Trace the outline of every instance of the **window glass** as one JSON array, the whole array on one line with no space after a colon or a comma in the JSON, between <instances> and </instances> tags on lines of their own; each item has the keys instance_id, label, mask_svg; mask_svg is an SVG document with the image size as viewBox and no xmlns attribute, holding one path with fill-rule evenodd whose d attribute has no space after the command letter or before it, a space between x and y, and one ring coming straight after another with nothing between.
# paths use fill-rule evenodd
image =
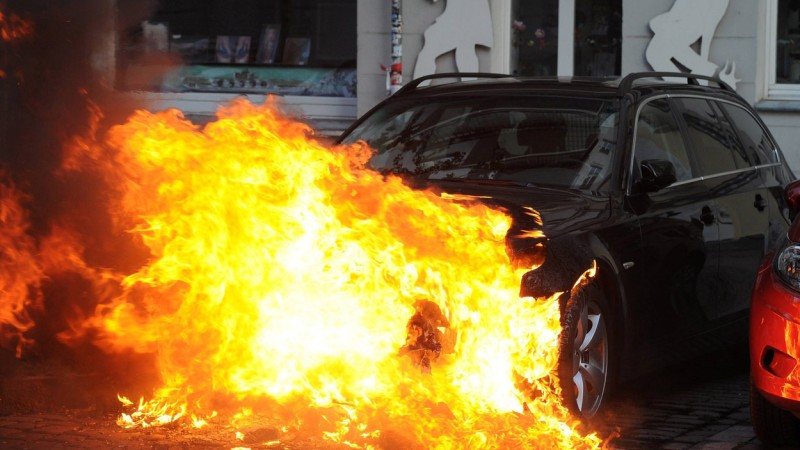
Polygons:
<instances>
[{"instance_id":1,"label":"window glass","mask_svg":"<svg viewBox=\"0 0 800 450\"><path fill-rule=\"evenodd\" d=\"M119 39L117 81L118 88L174 92L242 92L355 97L356 23L356 0L327 0L323 2L312 0L156 0L152 11L132 28L123 31ZM119 0L118 11L121 17L128 17L135 2Z\"/></svg>"},{"instance_id":2,"label":"window glass","mask_svg":"<svg viewBox=\"0 0 800 450\"><path fill-rule=\"evenodd\" d=\"M622 0L575 0L574 30L570 28L569 32L574 32L574 46L573 53L574 63L573 76L596 76L617 75L621 73L621 42ZM530 1L516 0L514 6L514 20L512 24L512 38L513 52L516 56L516 75L549 76L557 74L559 22L559 0L550 0Z\"/></svg>"},{"instance_id":3,"label":"window glass","mask_svg":"<svg viewBox=\"0 0 800 450\"><path fill-rule=\"evenodd\" d=\"M780 83L800 83L800 2L793 0L778 0L778 6L776 40L775 82Z\"/></svg>"},{"instance_id":4,"label":"window glass","mask_svg":"<svg viewBox=\"0 0 800 450\"><path fill-rule=\"evenodd\" d=\"M703 99L691 98L685 98L678 101L683 105L681 115L686 126L688 137L695 159L698 163L701 177L732 171L737 169L726 133L709 102Z\"/></svg>"},{"instance_id":5,"label":"window glass","mask_svg":"<svg viewBox=\"0 0 800 450\"><path fill-rule=\"evenodd\" d=\"M515 17L512 28L512 43L517 55L517 66L516 73L520 75L537 76L547 76L556 75L557 71L558 43L558 26L559 0L543 0L533 2L529 1L517 0L515 7Z\"/></svg>"},{"instance_id":6,"label":"window glass","mask_svg":"<svg viewBox=\"0 0 800 450\"><path fill-rule=\"evenodd\" d=\"M622 0L576 0L574 71L575 76L604 76L617 75L621 73L621 44Z\"/></svg>"},{"instance_id":7,"label":"window glass","mask_svg":"<svg viewBox=\"0 0 800 450\"><path fill-rule=\"evenodd\" d=\"M648 160L665 160L671 162L675 168L677 182L694 178L688 153L676 119L672 113L668 102L664 97L646 103L640 111L636 128L636 139L634 149L634 157L637 165Z\"/></svg>"},{"instance_id":8,"label":"window glass","mask_svg":"<svg viewBox=\"0 0 800 450\"><path fill-rule=\"evenodd\" d=\"M486 180L516 184L556 185L597 191L607 189L612 169L616 127L616 104L600 100L568 97L472 96L461 98L439 98L435 104L422 104L417 101L396 101L388 104L368 117L342 140L346 143L364 140L376 151L369 163L378 170L429 179Z\"/></svg>"},{"instance_id":9,"label":"window glass","mask_svg":"<svg viewBox=\"0 0 800 450\"><path fill-rule=\"evenodd\" d=\"M713 101L711 104L714 108L715 114L719 121L723 133L731 151L735 164L737 168L746 168L752 166L750 157L738 135L735 130L736 127L732 124L728 117L722 110L723 105L722 102Z\"/></svg>"},{"instance_id":10,"label":"window glass","mask_svg":"<svg viewBox=\"0 0 800 450\"><path fill-rule=\"evenodd\" d=\"M735 124L735 128L738 132L744 147L752 156L755 160L753 164L760 165L774 163L778 162L778 160L775 148L767 133L751 114L743 108L729 104L721 104L724 110Z\"/></svg>"}]
</instances>

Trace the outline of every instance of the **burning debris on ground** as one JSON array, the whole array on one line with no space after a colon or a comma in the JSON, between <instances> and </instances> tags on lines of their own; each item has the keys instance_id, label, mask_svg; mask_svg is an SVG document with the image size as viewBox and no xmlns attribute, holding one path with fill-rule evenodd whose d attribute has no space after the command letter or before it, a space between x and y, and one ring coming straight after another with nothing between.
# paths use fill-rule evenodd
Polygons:
<instances>
[{"instance_id":1,"label":"burning debris on ground","mask_svg":"<svg viewBox=\"0 0 800 450\"><path fill-rule=\"evenodd\" d=\"M92 74L96 24L87 22L101 2L73 2L74 9L50 7L46 2L11 2L0 10L14 9L34 30L28 41L3 45L3 55L53 55L48 63L66 68L56 80L51 69L39 73L33 59L0 60L14 66L15 75L4 77L3 102L19 110L15 117L4 116L0 188L0 235L8 241L0 254L0 286L5 294L0 305L0 345L21 359L59 355L76 370L113 375L101 393L117 387L127 406L119 425L139 429L163 426L237 430L245 440L287 442L299 433L314 434L329 443L358 447L398 448L396 442L445 448L599 448L598 436L579 432L581 425L558 400L559 392L550 381L557 359L560 314L557 300L517 296L522 268L513 268L504 249L509 216L478 201L453 201L434 192L413 190L398 177L379 174L366 167L372 151L362 145L328 147L305 125L284 114L277 98L258 106L242 100L220 107L216 120L200 127L173 109L156 113L109 101L113 97ZM60 55L57 43L66 23L72 51ZM533 402L518 389L520 378L539 394Z\"/></svg>"}]
</instances>

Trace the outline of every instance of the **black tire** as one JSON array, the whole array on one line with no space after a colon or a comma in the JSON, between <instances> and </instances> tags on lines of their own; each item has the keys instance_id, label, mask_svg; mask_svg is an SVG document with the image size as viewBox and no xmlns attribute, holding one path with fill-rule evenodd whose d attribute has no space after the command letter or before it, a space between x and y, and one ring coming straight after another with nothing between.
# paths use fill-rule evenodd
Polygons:
<instances>
[{"instance_id":1,"label":"black tire","mask_svg":"<svg viewBox=\"0 0 800 450\"><path fill-rule=\"evenodd\" d=\"M607 302L597 283L594 281L578 289L566 302L562 315L562 331L560 339L560 348L558 374L561 386L563 403L577 416L590 419L596 415L608 398L613 385L612 369L613 363L609 324L612 323Z\"/></svg>"},{"instance_id":2,"label":"black tire","mask_svg":"<svg viewBox=\"0 0 800 450\"><path fill-rule=\"evenodd\" d=\"M768 401L757 391L751 377L750 384L750 409L752 424L756 435L767 447L800 448L800 420L789 412L779 408Z\"/></svg>"}]
</instances>

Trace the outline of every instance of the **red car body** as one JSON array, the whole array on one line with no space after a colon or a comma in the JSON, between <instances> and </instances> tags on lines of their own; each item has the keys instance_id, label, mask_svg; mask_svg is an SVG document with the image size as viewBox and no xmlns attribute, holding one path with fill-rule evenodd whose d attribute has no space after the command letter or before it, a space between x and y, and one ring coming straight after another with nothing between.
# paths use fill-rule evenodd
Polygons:
<instances>
[{"instance_id":1,"label":"red car body","mask_svg":"<svg viewBox=\"0 0 800 450\"><path fill-rule=\"evenodd\" d=\"M754 289L750 313L751 416L756 434L762 442L769 445L794 447L800 445L800 358L800 214L792 223L782 244L764 258L759 271ZM800 198L792 184L787 190L787 198L793 207Z\"/></svg>"}]
</instances>

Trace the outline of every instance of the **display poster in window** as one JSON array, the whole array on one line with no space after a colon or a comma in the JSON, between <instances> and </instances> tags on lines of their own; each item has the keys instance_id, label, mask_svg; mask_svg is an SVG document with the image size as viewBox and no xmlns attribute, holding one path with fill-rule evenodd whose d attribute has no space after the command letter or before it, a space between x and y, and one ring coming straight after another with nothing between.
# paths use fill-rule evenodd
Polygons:
<instances>
[{"instance_id":1,"label":"display poster in window","mask_svg":"<svg viewBox=\"0 0 800 450\"><path fill-rule=\"evenodd\" d=\"M230 63L245 64L249 62L251 40L251 36L228 36L222 35L216 37L216 61L219 63Z\"/></svg>"},{"instance_id":2,"label":"display poster in window","mask_svg":"<svg viewBox=\"0 0 800 450\"><path fill-rule=\"evenodd\" d=\"M278 47L280 40L280 25L276 24L268 24L263 28L259 42L256 60L256 63L263 64L270 64L274 63L276 58Z\"/></svg>"},{"instance_id":3,"label":"display poster in window","mask_svg":"<svg viewBox=\"0 0 800 450\"><path fill-rule=\"evenodd\" d=\"M284 47L282 62L287 64L296 65L306 65L309 59L311 46L311 42L310 38L287 38Z\"/></svg>"},{"instance_id":4,"label":"display poster in window","mask_svg":"<svg viewBox=\"0 0 800 450\"><path fill-rule=\"evenodd\" d=\"M200 64L212 62L210 58L211 40L208 36L185 35L179 34L173 34L170 38L170 51L179 55L184 63L189 64Z\"/></svg>"},{"instance_id":5,"label":"display poster in window","mask_svg":"<svg viewBox=\"0 0 800 450\"><path fill-rule=\"evenodd\" d=\"M142 31L142 37L143 49L145 54L162 53L167 52L169 48L169 28L167 22L154 22L144 21L141 23Z\"/></svg>"}]
</instances>

